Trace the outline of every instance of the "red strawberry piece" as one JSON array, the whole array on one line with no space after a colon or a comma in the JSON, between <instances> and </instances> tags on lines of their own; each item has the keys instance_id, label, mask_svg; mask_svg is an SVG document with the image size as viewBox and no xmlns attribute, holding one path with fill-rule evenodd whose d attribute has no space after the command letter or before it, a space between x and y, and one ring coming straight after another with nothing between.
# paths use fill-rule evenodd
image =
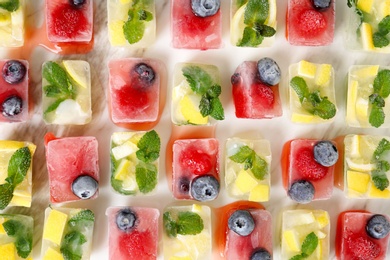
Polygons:
<instances>
[{"instance_id":1,"label":"red strawberry piece","mask_svg":"<svg viewBox=\"0 0 390 260\"><path fill-rule=\"evenodd\" d=\"M327 26L327 23L322 13L314 10L304 10L298 17L297 25L302 35L309 37L317 36L325 31Z\"/></svg>"},{"instance_id":2,"label":"red strawberry piece","mask_svg":"<svg viewBox=\"0 0 390 260\"><path fill-rule=\"evenodd\" d=\"M268 108L268 109L272 108L275 100L274 94L271 88L265 84L262 83L257 81L253 83L251 87L252 89L252 97L254 101L261 104L264 108Z\"/></svg>"},{"instance_id":3,"label":"red strawberry piece","mask_svg":"<svg viewBox=\"0 0 390 260\"><path fill-rule=\"evenodd\" d=\"M180 163L182 167L187 169L192 173L198 175L202 175L210 172L212 168L212 165L210 156L202 151L197 149L193 147L191 147L181 153L180 158Z\"/></svg>"},{"instance_id":4,"label":"red strawberry piece","mask_svg":"<svg viewBox=\"0 0 390 260\"><path fill-rule=\"evenodd\" d=\"M72 38L79 34L86 29L88 23L87 19L81 10L74 8L69 4L66 4L58 6L51 15L52 16L53 24L52 30L54 34L58 36Z\"/></svg>"},{"instance_id":5,"label":"red strawberry piece","mask_svg":"<svg viewBox=\"0 0 390 260\"><path fill-rule=\"evenodd\" d=\"M328 171L328 168L317 163L314 158L314 154L312 148L306 147L301 149L296 153L297 155L294 164L295 169L296 169L300 172L303 177L308 179L309 180L318 180L324 178Z\"/></svg>"},{"instance_id":6,"label":"red strawberry piece","mask_svg":"<svg viewBox=\"0 0 390 260\"><path fill-rule=\"evenodd\" d=\"M125 254L132 258L130 259L156 259L155 251L154 253L152 248L155 248L153 239L152 234L148 231L140 232L136 230L130 233L124 233L119 239L119 249Z\"/></svg>"},{"instance_id":7,"label":"red strawberry piece","mask_svg":"<svg viewBox=\"0 0 390 260\"><path fill-rule=\"evenodd\" d=\"M116 97L118 100L120 107L122 110L133 114L134 113L139 113L143 111L148 105L148 97L147 92L143 90L138 88L134 88L133 86L124 86L117 91Z\"/></svg>"},{"instance_id":8,"label":"red strawberry piece","mask_svg":"<svg viewBox=\"0 0 390 260\"><path fill-rule=\"evenodd\" d=\"M351 260L371 260L375 259L380 255L381 251L381 250L380 246L373 241L366 238L358 235L350 236L347 240L347 247L348 255L352 256Z\"/></svg>"},{"instance_id":9,"label":"red strawberry piece","mask_svg":"<svg viewBox=\"0 0 390 260\"><path fill-rule=\"evenodd\" d=\"M235 113L238 118L249 117L248 113L247 106L248 99L244 93L243 87L242 85L242 81L239 75L233 75L232 78L232 92L235 108Z\"/></svg>"}]
</instances>

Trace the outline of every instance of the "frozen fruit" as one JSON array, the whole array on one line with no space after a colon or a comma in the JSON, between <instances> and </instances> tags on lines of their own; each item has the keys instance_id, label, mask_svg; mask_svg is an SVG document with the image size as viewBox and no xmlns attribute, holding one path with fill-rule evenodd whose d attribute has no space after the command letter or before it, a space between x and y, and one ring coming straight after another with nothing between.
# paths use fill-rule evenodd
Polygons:
<instances>
[{"instance_id":1,"label":"frozen fruit","mask_svg":"<svg viewBox=\"0 0 390 260\"><path fill-rule=\"evenodd\" d=\"M214 15L219 11L220 5L220 0L191 0L191 6L192 10L195 14L196 15L202 17L206 17Z\"/></svg>"},{"instance_id":2,"label":"frozen fruit","mask_svg":"<svg viewBox=\"0 0 390 260\"><path fill-rule=\"evenodd\" d=\"M23 80L26 75L27 71L26 66L21 62L17 60L10 60L6 62L5 62L2 69L2 75L5 81L9 83L10 84L14 84L19 83Z\"/></svg>"},{"instance_id":3,"label":"frozen fruit","mask_svg":"<svg viewBox=\"0 0 390 260\"><path fill-rule=\"evenodd\" d=\"M270 58L263 58L258 61L257 66L259 74L260 80L265 83L272 86L278 84L280 81L281 76L281 72L277 62Z\"/></svg>"},{"instance_id":4,"label":"frozen fruit","mask_svg":"<svg viewBox=\"0 0 390 260\"><path fill-rule=\"evenodd\" d=\"M245 210L236 210L229 218L228 223L229 229L241 236L247 236L251 234L255 227L254 219L253 218L249 212Z\"/></svg>"},{"instance_id":5,"label":"frozen fruit","mask_svg":"<svg viewBox=\"0 0 390 260\"><path fill-rule=\"evenodd\" d=\"M72 183L72 190L75 195L81 199L88 199L94 196L98 189L98 184L96 180L92 177L88 175L81 175L76 178Z\"/></svg>"},{"instance_id":6,"label":"frozen fruit","mask_svg":"<svg viewBox=\"0 0 390 260\"><path fill-rule=\"evenodd\" d=\"M312 201L314 197L315 190L313 185L308 181L304 180L300 180L302 181L297 181L292 184L288 191L288 195L295 201L296 201L300 203L308 203Z\"/></svg>"},{"instance_id":7,"label":"frozen fruit","mask_svg":"<svg viewBox=\"0 0 390 260\"><path fill-rule=\"evenodd\" d=\"M376 239L381 239L387 236L390 231L390 223L385 216L381 215L373 215L368 221L366 225L366 230L368 234L372 237Z\"/></svg>"},{"instance_id":8,"label":"frozen fruit","mask_svg":"<svg viewBox=\"0 0 390 260\"><path fill-rule=\"evenodd\" d=\"M190 190L192 198L199 201L208 201L213 200L218 196L219 192L219 182L214 176L208 175L205 175L197 177L196 178L192 180Z\"/></svg>"},{"instance_id":9,"label":"frozen fruit","mask_svg":"<svg viewBox=\"0 0 390 260\"><path fill-rule=\"evenodd\" d=\"M267 250L263 249L259 249L255 251L251 256L250 260L272 260L271 255Z\"/></svg>"},{"instance_id":10,"label":"frozen fruit","mask_svg":"<svg viewBox=\"0 0 390 260\"><path fill-rule=\"evenodd\" d=\"M329 167L333 165L337 162L338 158L338 152L336 147L332 142L328 141L320 141L314 145L314 159L320 164L326 167Z\"/></svg>"},{"instance_id":11,"label":"frozen fruit","mask_svg":"<svg viewBox=\"0 0 390 260\"><path fill-rule=\"evenodd\" d=\"M85 3L86 5L87 0L69 0L69 1L74 7L81 8Z\"/></svg>"},{"instance_id":12,"label":"frozen fruit","mask_svg":"<svg viewBox=\"0 0 390 260\"><path fill-rule=\"evenodd\" d=\"M300 172L304 177L309 179L310 180L318 180L324 178L325 176L328 172L328 168L318 163L318 162L315 157L315 151L313 154L313 149L308 148L304 148L297 152L297 156L294 164Z\"/></svg>"},{"instance_id":13,"label":"frozen fruit","mask_svg":"<svg viewBox=\"0 0 390 260\"><path fill-rule=\"evenodd\" d=\"M312 0L313 2L314 7L318 10L321 10L319 11L325 10L330 7L331 3L332 0Z\"/></svg>"},{"instance_id":14,"label":"frozen fruit","mask_svg":"<svg viewBox=\"0 0 390 260\"><path fill-rule=\"evenodd\" d=\"M182 153L181 157L180 158L180 162L183 167L187 167L191 172L197 175L202 175L208 173L212 168L211 160L208 154L204 152L194 148L192 149L188 149L187 153Z\"/></svg>"},{"instance_id":15,"label":"frozen fruit","mask_svg":"<svg viewBox=\"0 0 390 260\"><path fill-rule=\"evenodd\" d=\"M2 114L6 117L12 117L17 115L21 113L23 109L23 101L19 96L13 95L4 100L2 104Z\"/></svg>"},{"instance_id":16,"label":"frozen fruit","mask_svg":"<svg viewBox=\"0 0 390 260\"><path fill-rule=\"evenodd\" d=\"M136 220L136 216L135 215L130 209L131 208L124 208L126 209L119 210L116 216L116 223L118 228L123 231L127 231L131 229L135 224Z\"/></svg>"},{"instance_id":17,"label":"frozen fruit","mask_svg":"<svg viewBox=\"0 0 390 260\"><path fill-rule=\"evenodd\" d=\"M155 78L155 73L152 67L144 63L138 63L134 68L135 72L137 73L140 80L148 84L154 83L153 82ZM139 86L142 87L144 86Z\"/></svg>"}]
</instances>

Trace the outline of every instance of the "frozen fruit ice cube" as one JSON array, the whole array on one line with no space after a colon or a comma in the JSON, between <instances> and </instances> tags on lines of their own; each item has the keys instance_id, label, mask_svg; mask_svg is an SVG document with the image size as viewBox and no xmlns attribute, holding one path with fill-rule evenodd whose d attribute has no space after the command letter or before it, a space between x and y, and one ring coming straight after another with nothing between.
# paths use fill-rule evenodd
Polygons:
<instances>
[{"instance_id":1,"label":"frozen fruit ice cube","mask_svg":"<svg viewBox=\"0 0 390 260\"><path fill-rule=\"evenodd\" d=\"M201 201L206 201L213 200L218 196L220 187L219 172L219 144L217 139L213 138L206 138L202 139L184 139L176 140L173 145L173 161L172 186L173 196L177 199L191 199Z\"/></svg>"},{"instance_id":2,"label":"frozen fruit ice cube","mask_svg":"<svg viewBox=\"0 0 390 260\"><path fill-rule=\"evenodd\" d=\"M269 0L255 1L251 0L247 1L235 0L231 0L231 10L230 17L231 15L230 32L230 41L232 45L243 47L270 47L274 42L277 24L276 17L277 9L276 0ZM256 31L259 27L264 31L260 34ZM255 6L260 3L262 7L257 7ZM256 27L254 24L256 21Z\"/></svg>"},{"instance_id":3,"label":"frozen fruit ice cube","mask_svg":"<svg viewBox=\"0 0 390 260\"><path fill-rule=\"evenodd\" d=\"M349 68L348 77L348 86L347 103L346 120L348 125L354 127L361 127L365 128L370 127L390 127L390 100L387 93L384 89L380 82L385 78L390 76L390 67L386 67L377 65L354 65Z\"/></svg>"},{"instance_id":4,"label":"frozen fruit ice cube","mask_svg":"<svg viewBox=\"0 0 390 260\"><path fill-rule=\"evenodd\" d=\"M270 179L271 155L270 144L268 140L253 140L237 138L229 138L226 143L225 178L226 187L229 195L236 198L259 202L262 201L268 201L270 193ZM250 160L251 164L249 168L247 168L247 164Z\"/></svg>"},{"instance_id":5,"label":"frozen fruit ice cube","mask_svg":"<svg viewBox=\"0 0 390 260\"><path fill-rule=\"evenodd\" d=\"M328 45L333 43L335 23L335 1L331 1L323 0L325 1L302 0L289 0L288 2L286 24L286 38L291 45L310 46L317 46ZM321 3L318 5L315 3Z\"/></svg>"},{"instance_id":6,"label":"frozen fruit ice cube","mask_svg":"<svg viewBox=\"0 0 390 260\"><path fill-rule=\"evenodd\" d=\"M29 78L28 74L29 66L28 62L24 60L10 60L6 59L4 60L0 60L0 68L1 72L0 81L0 102L1 106L0 122L23 122L29 119L29 114Z\"/></svg>"},{"instance_id":7,"label":"frozen fruit ice cube","mask_svg":"<svg viewBox=\"0 0 390 260\"><path fill-rule=\"evenodd\" d=\"M0 184L4 187L10 186L8 188L4 188L0 194L0 209L3 209L8 206L19 206L30 207L32 199L32 159L36 149L36 147L33 143L25 141L25 142L18 141L2 140L0 143ZM12 178L9 178L11 173Z\"/></svg>"},{"instance_id":8,"label":"frozen fruit ice cube","mask_svg":"<svg viewBox=\"0 0 390 260\"><path fill-rule=\"evenodd\" d=\"M18 1L2 1L0 4L0 39L2 39L0 43L0 47L20 47L24 45L25 33L25 24L24 26L25 18L25 0L20 0Z\"/></svg>"},{"instance_id":9,"label":"frozen fruit ice cube","mask_svg":"<svg viewBox=\"0 0 390 260\"><path fill-rule=\"evenodd\" d=\"M381 198L383 199L390 198L390 189L388 186L388 181L390 177L390 173L383 165L388 163L387 153L388 149L387 147L390 142L390 138L386 136L364 135L346 135L343 142L344 156L344 187L345 195L350 198L361 198L365 199L374 198Z\"/></svg>"},{"instance_id":10,"label":"frozen fruit ice cube","mask_svg":"<svg viewBox=\"0 0 390 260\"><path fill-rule=\"evenodd\" d=\"M126 195L148 194L152 192L157 186L159 167L159 156L161 144L160 138L156 131L153 130L148 132L141 131L135 132L116 132L111 135L111 147L110 151L111 157L111 185L115 191L121 194Z\"/></svg>"},{"instance_id":11,"label":"frozen fruit ice cube","mask_svg":"<svg viewBox=\"0 0 390 260\"><path fill-rule=\"evenodd\" d=\"M220 48L222 45L222 17L220 7L221 0L206 1L208 2L196 0L171 0L171 21L172 43L174 48L193 49L199 49L203 50Z\"/></svg>"},{"instance_id":12,"label":"frozen fruit ice cube","mask_svg":"<svg viewBox=\"0 0 390 260\"><path fill-rule=\"evenodd\" d=\"M67 259L72 256L77 255L79 260L85 260L90 259L91 248L92 248L93 233L95 218L94 214L90 209L72 208L56 208L50 207L45 210L45 219L42 238L41 254L44 260L63 259Z\"/></svg>"},{"instance_id":13,"label":"frozen fruit ice cube","mask_svg":"<svg viewBox=\"0 0 390 260\"><path fill-rule=\"evenodd\" d=\"M109 229L109 259L115 260L138 259L157 259L158 253L159 223L159 213L158 209L138 207L109 207L106 213L108 217Z\"/></svg>"},{"instance_id":14,"label":"frozen fruit ice cube","mask_svg":"<svg viewBox=\"0 0 390 260\"><path fill-rule=\"evenodd\" d=\"M95 137L84 136L82 137L72 137L56 138L50 133L45 135L46 159L49 179L50 193L50 199L52 203L57 203L73 201L84 199L91 199L97 197L98 193L99 172L98 157L98 143Z\"/></svg>"},{"instance_id":15,"label":"frozen fruit ice cube","mask_svg":"<svg viewBox=\"0 0 390 260\"><path fill-rule=\"evenodd\" d=\"M390 226L390 220L387 215L377 214L364 211L346 211L339 214L338 218L336 235L335 250L337 259L343 260L350 259L374 260L387 259L386 255L388 246Z\"/></svg>"},{"instance_id":16,"label":"frozen fruit ice cube","mask_svg":"<svg viewBox=\"0 0 390 260\"><path fill-rule=\"evenodd\" d=\"M66 60L57 62L49 61L44 63L42 69L42 99L43 118L46 124L74 125L83 125L89 123L92 117L91 102L91 88L90 67L88 62L79 60Z\"/></svg>"},{"instance_id":17,"label":"frozen fruit ice cube","mask_svg":"<svg viewBox=\"0 0 390 260\"><path fill-rule=\"evenodd\" d=\"M216 120L224 120L224 111L219 96L221 93L220 77L218 68L214 65L191 63L177 63L174 69L174 74L172 90L171 116L172 122L176 125L183 125L187 124L196 125L206 125L215 124Z\"/></svg>"},{"instance_id":18,"label":"frozen fruit ice cube","mask_svg":"<svg viewBox=\"0 0 390 260\"><path fill-rule=\"evenodd\" d=\"M337 111L335 96L334 77L334 72L333 67L329 64L319 64L308 62L303 60L298 63L290 65L289 70L289 94L291 118L292 122L307 124L329 122L333 121Z\"/></svg>"},{"instance_id":19,"label":"frozen fruit ice cube","mask_svg":"<svg viewBox=\"0 0 390 260\"><path fill-rule=\"evenodd\" d=\"M268 58L263 58L259 62L249 61L245 61L238 66L231 78L233 99L235 107L235 113L237 118L250 118L254 119L278 117L282 115L282 106L279 94L279 86L278 81L273 82L271 84L263 81L257 66L263 62L261 61L272 60ZM267 71L274 70L272 80L280 80L280 70L277 64L273 62L275 69L268 64L266 68L262 69L262 74L267 74ZM268 80L271 76L264 75Z\"/></svg>"},{"instance_id":20,"label":"frozen fruit ice cube","mask_svg":"<svg viewBox=\"0 0 390 260\"><path fill-rule=\"evenodd\" d=\"M197 260L206 259L211 259L212 238L211 219L211 212L209 207L196 204L186 206L170 206L164 210L163 219L163 249L164 259L182 259L180 258Z\"/></svg>"},{"instance_id":21,"label":"frozen fruit ice cube","mask_svg":"<svg viewBox=\"0 0 390 260\"><path fill-rule=\"evenodd\" d=\"M283 212L282 218L281 251L282 259L290 259L295 256L302 254L303 249L310 259L328 259L329 255L330 241L329 243L330 227L330 222L328 213L323 210L314 210L300 209L298 210L287 210Z\"/></svg>"},{"instance_id":22,"label":"frozen fruit ice cube","mask_svg":"<svg viewBox=\"0 0 390 260\"><path fill-rule=\"evenodd\" d=\"M92 41L93 31L93 0L46 0L46 21L47 35L50 42L59 43L86 43Z\"/></svg>"},{"instance_id":23,"label":"frozen fruit ice cube","mask_svg":"<svg viewBox=\"0 0 390 260\"><path fill-rule=\"evenodd\" d=\"M296 139L286 142L283 148L282 161L282 166L283 184L290 198L300 203L308 203L313 200L319 200L328 199L332 196L333 190L335 165L338 160L339 156L337 145L335 142L327 140L303 139Z\"/></svg>"},{"instance_id":24,"label":"frozen fruit ice cube","mask_svg":"<svg viewBox=\"0 0 390 260\"><path fill-rule=\"evenodd\" d=\"M109 107L112 121L116 124L128 128L133 128L135 124L150 123L157 122L160 112L160 90L162 86L163 74L165 71L165 67L161 61L152 59L130 58L126 59L113 60L109 62Z\"/></svg>"},{"instance_id":25,"label":"frozen fruit ice cube","mask_svg":"<svg viewBox=\"0 0 390 260\"><path fill-rule=\"evenodd\" d=\"M107 2L108 14L108 25L109 39L112 46L128 46L145 48L154 43L156 31L156 22L155 1L153 0L127 1L119 0L110 0Z\"/></svg>"}]
</instances>

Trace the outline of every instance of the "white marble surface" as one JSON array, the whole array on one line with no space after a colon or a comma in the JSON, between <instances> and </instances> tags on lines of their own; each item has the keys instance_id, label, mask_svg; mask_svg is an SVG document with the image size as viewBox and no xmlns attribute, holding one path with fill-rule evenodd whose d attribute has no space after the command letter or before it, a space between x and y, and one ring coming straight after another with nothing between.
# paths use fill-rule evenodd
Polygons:
<instances>
[{"instance_id":1,"label":"white marble surface","mask_svg":"<svg viewBox=\"0 0 390 260\"><path fill-rule=\"evenodd\" d=\"M280 231L282 211L293 208L310 208L327 210L331 218L331 259L334 259L334 244L337 216L342 210L357 209L366 209L372 212L390 214L390 200L368 200L346 199L341 191L335 189L332 198L328 200L315 202L302 206L292 202L287 196L282 187L280 161L281 150L284 143L293 138L331 138L348 133L390 134L388 129L352 129L345 125L346 75L349 66L355 64L369 64L390 65L389 55L352 52L345 49L343 45L343 34L346 21L344 14L346 7L346 1L337 1L335 42L331 45L324 47L298 47L290 46L284 37L287 0L277 0L278 10L277 18L278 26L275 43L272 47L263 49L239 48L231 46L229 42L229 0L222 1L223 23L223 37L224 45L222 49L203 51L177 50L172 48L170 42L170 0L157 0L157 40L153 46L144 50L133 50L110 47L107 35L107 23L106 0L95 0L95 46L92 52L85 55L60 56L49 52L41 47L36 48L32 54L23 51L19 54L11 53L4 49L0 51L0 58L23 57L30 61L31 88L35 105L31 120L20 124L0 124L0 139L25 140L34 142L38 147L34 160L33 201L31 209L13 208L5 211L32 215L35 221L34 242L34 259L40 259L40 242L43 225L43 213L49 202L47 173L44 154L43 135L50 131L59 136L95 135L99 141L100 171L100 196L94 200L66 204L70 207L88 207L96 213L96 221L92 254L91 259L108 259L108 243L107 220L105 213L106 207L130 205L155 207L161 210L174 201L169 191L165 176L165 157L164 153L170 134L170 83L172 76L173 66L178 62L197 62L210 63L218 66L221 74L223 91L222 96L226 119L216 126L216 136L219 140L221 150L227 138L235 136L244 136L248 138L257 138L262 137L270 140L272 152L272 179L271 200L263 205L272 213L273 224L274 259L280 259ZM121 130L110 121L106 102L108 79L107 62L111 59L120 57L141 57L156 58L165 62L168 73L168 91L167 100L160 123L155 127L162 139L161 171L157 193L148 197L126 197L115 194L110 187L109 178L109 143L111 132ZM44 61L56 59L84 59L91 64L92 76L93 119L90 124L83 126L48 126L43 123L41 104L41 66ZM287 73L289 64L298 62L303 59L319 63L329 63L334 66L336 74L336 89L338 112L334 123L317 125L296 125L289 121L287 101ZM283 74L281 88L284 116L270 120L240 120L235 118L231 92L230 77L238 65L245 60L257 60L265 56L273 57L279 64ZM42 22L43 12L43 0L30 0L28 4L28 24ZM219 207L231 201L223 187L219 199L207 204L212 207ZM162 259L162 242L160 239L158 259Z\"/></svg>"}]
</instances>

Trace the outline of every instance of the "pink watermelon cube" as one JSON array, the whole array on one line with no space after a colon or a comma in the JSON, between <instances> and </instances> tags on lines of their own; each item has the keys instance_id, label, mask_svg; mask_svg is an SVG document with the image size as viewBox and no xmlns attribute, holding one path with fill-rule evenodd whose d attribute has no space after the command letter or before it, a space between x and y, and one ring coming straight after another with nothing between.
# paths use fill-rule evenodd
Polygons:
<instances>
[{"instance_id":1,"label":"pink watermelon cube","mask_svg":"<svg viewBox=\"0 0 390 260\"><path fill-rule=\"evenodd\" d=\"M99 168L98 161L98 143L96 138L87 136L81 137L74 137L56 138L53 134L49 133L45 135L46 157L49 179L50 193L50 199L52 203L57 203L74 201L84 199L92 199L98 197Z\"/></svg>"},{"instance_id":2,"label":"pink watermelon cube","mask_svg":"<svg viewBox=\"0 0 390 260\"><path fill-rule=\"evenodd\" d=\"M220 1L209 1L211 5L207 9L202 2L204 1L178 0L172 0L171 5L171 20L172 42L174 48L193 49L198 49L203 50L220 48L222 45L222 25L221 18Z\"/></svg>"},{"instance_id":3,"label":"pink watermelon cube","mask_svg":"<svg viewBox=\"0 0 390 260\"><path fill-rule=\"evenodd\" d=\"M28 73L29 65L27 61L23 60L0 60L0 67L1 71L0 82L0 105L1 103L0 112L0 122L22 122L28 120L29 114L29 109L28 86L29 80Z\"/></svg>"},{"instance_id":4,"label":"pink watermelon cube","mask_svg":"<svg viewBox=\"0 0 390 260\"><path fill-rule=\"evenodd\" d=\"M173 145L173 167L172 186L173 196L177 199L189 199L201 201L208 201L213 200L218 196L220 187L219 168L219 143L217 139L213 138L206 138L202 139L186 139L176 140Z\"/></svg>"},{"instance_id":5,"label":"pink watermelon cube","mask_svg":"<svg viewBox=\"0 0 390 260\"><path fill-rule=\"evenodd\" d=\"M108 217L109 227L109 260L118 260L137 259L150 260L157 259L158 253L159 223L159 213L158 209L137 207L109 207L106 213Z\"/></svg>"},{"instance_id":6,"label":"pink watermelon cube","mask_svg":"<svg viewBox=\"0 0 390 260\"><path fill-rule=\"evenodd\" d=\"M291 45L310 46L319 46L328 45L333 43L335 23L335 1L330 0L326 1L300 0L288 0L288 6L286 22L286 38Z\"/></svg>"}]
</instances>

